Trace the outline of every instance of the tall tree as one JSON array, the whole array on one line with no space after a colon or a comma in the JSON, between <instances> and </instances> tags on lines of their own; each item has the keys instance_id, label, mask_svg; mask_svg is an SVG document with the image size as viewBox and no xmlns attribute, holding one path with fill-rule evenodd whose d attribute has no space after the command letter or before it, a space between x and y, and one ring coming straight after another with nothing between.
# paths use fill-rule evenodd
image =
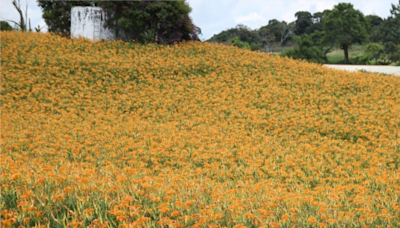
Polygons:
<instances>
[{"instance_id":1,"label":"tall tree","mask_svg":"<svg viewBox=\"0 0 400 228\"><path fill-rule=\"evenodd\" d=\"M385 51L389 56L390 60L395 61L393 62L400 61L400 28L400 14L400 0L399 1L398 5L396 5L392 4L392 7L390 11L391 15L383 22L381 27L380 28L380 40L384 42L385 44Z\"/></svg>"},{"instance_id":2,"label":"tall tree","mask_svg":"<svg viewBox=\"0 0 400 228\"><path fill-rule=\"evenodd\" d=\"M51 32L57 33L64 36L69 36L70 32L71 24L71 8L74 6L96 6L95 1L86 0L80 1L59 0L55 1L43 0L37 0L39 6L42 10L43 13L42 16L46 23L48 27L48 31Z\"/></svg>"},{"instance_id":3,"label":"tall tree","mask_svg":"<svg viewBox=\"0 0 400 228\"><path fill-rule=\"evenodd\" d=\"M349 63L349 49L353 43L362 43L366 39L367 35L365 26L366 26L364 15L358 10L354 9L353 5L349 3L340 3L334 6L334 9L327 13L324 19L324 28L327 40L332 44L339 44L340 47L344 52L345 63Z\"/></svg>"},{"instance_id":4,"label":"tall tree","mask_svg":"<svg viewBox=\"0 0 400 228\"><path fill-rule=\"evenodd\" d=\"M313 23L313 17L311 13L306 11L300 11L295 14L296 17L294 33L297 35L301 35L306 33L308 29Z\"/></svg>"},{"instance_id":5,"label":"tall tree","mask_svg":"<svg viewBox=\"0 0 400 228\"><path fill-rule=\"evenodd\" d=\"M270 52L270 48L273 46L274 42L276 39L276 35L272 30L271 28L267 26L264 26L259 29L259 34L261 38L263 45L265 45L265 50L266 52Z\"/></svg>"},{"instance_id":6,"label":"tall tree","mask_svg":"<svg viewBox=\"0 0 400 228\"><path fill-rule=\"evenodd\" d=\"M171 43L182 40L189 40L196 39L197 36L196 31L198 31L189 16L191 9L187 3L183 0L177 1L154 1L144 0L142 1L106 1L100 2L100 6L104 9L108 17L107 22L107 26L115 31L118 37L128 40L134 39L140 42L152 42Z\"/></svg>"}]
</instances>

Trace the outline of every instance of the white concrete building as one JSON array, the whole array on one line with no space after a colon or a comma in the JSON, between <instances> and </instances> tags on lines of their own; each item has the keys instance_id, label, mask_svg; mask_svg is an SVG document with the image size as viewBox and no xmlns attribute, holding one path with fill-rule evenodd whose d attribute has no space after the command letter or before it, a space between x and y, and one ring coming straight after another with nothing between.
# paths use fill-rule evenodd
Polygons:
<instances>
[{"instance_id":1,"label":"white concrete building","mask_svg":"<svg viewBox=\"0 0 400 228\"><path fill-rule=\"evenodd\" d=\"M72 7L71 12L71 38L84 37L94 41L95 40L111 40L115 39L115 34L104 26L106 18L104 11L99 7Z\"/></svg>"}]
</instances>

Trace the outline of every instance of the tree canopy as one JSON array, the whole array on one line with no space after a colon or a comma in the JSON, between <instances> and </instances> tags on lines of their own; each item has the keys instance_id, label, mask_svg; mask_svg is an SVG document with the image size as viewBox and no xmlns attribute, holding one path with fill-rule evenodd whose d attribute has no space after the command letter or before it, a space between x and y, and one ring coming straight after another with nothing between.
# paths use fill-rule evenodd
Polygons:
<instances>
[{"instance_id":1,"label":"tree canopy","mask_svg":"<svg viewBox=\"0 0 400 228\"><path fill-rule=\"evenodd\" d=\"M171 43L182 40L189 40L198 39L196 32L196 27L192 22L189 16L191 9L185 1L131 1L127 2L115 1L105 1L100 3L108 16L107 22L107 26L116 32L117 36L125 40L133 39L142 42L150 42Z\"/></svg>"},{"instance_id":2,"label":"tree canopy","mask_svg":"<svg viewBox=\"0 0 400 228\"><path fill-rule=\"evenodd\" d=\"M38 5L43 9L43 16L48 26L50 32L60 33L66 36L70 34L71 16L71 8L74 6L101 6L107 15L106 26L115 31L117 38L125 40L135 40L139 42L149 42L172 43L178 41L199 39L200 28L196 27L189 16L191 9L187 3L183 0L177 1L152 1L148 0L138 1L104 1L96 0L74 1L62 0L58 1L38 0Z\"/></svg>"},{"instance_id":3,"label":"tree canopy","mask_svg":"<svg viewBox=\"0 0 400 228\"><path fill-rule=\"evenodd\" d=\"M245 25L239 24L234 28L232 28L225 30L220 33L215 35L207 41L212 42L216 42L228 44L231 44L235 46L246 48L249 46L245 45L240 45L242 44L246 44L250 45L250 49L253 50L260 50L262 47L262 41L260 36L257 30L253 30Z\"/></svg>"},{"instance_id":4,"label":"tree canopy","mask_svg":"<svg viewBox=\"0 0 400 228\"><path fill-rule=\"evenodd\" d=\"M369 38L368 36L368 41L371 42L379 42L381 34L380 30L382 23L383 25L384 20L380 17L376 15L368 15L365 17L367 24L366 23L366 28Z\"/></svg>"},{"instance_id":5,"label":"tree canopy","mask_svg":"<svg viewBox=\"0 0 400 228\"><path fill-rule=\"evenodd\" d=\"M340 3L334 6L333 10L329 11L324 18L324 28L327 40L332 44L338 44L340 48L344 50L344 58L345 63L349 63L349 49L352 44L357 43L362 43L367 37L366 29L365 28L366 22L363 14L358 10L354 9L353 5L349 3Z\"/></svg>"},{"instance_id":6,"label":"tree canopy","mask_svg":"<svg viewBox=\"0 0 400 228\"><path fill-rule=\"evenodd\" d=\"M296 18L295 24L295 28L294 33L297 35L301 35L306 33L308 28L313 24L313 17L311 13L306 11L300 11L295 14Z\"/></svg>"}]
</instances>

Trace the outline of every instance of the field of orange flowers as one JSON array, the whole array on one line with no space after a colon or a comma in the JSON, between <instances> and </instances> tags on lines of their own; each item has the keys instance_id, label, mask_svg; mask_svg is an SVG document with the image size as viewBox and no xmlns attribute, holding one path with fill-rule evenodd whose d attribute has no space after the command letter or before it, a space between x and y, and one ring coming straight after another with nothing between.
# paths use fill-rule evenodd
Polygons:
<instances>
[{"instance_id":1,"label":"field of orange flowers","mask_svg":"<svg viewBox=\"0 0 400 228\"><path fill-rule=\"evenodd\" d=\"M119 42L92 42L82 39L72 40L53 35L36 33L1 32L1 227L266 227L400 227L400 77L330 70L317 65L222 45L194 42L183 43L173 46L144 45Z\"/></svg>"}]
</instances>

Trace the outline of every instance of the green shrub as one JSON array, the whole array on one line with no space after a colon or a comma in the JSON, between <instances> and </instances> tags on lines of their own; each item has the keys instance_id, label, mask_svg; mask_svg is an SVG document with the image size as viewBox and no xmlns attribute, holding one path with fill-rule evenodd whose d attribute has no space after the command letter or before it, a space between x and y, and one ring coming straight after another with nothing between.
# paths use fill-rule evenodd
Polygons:
<instances>
[{"instance_id":1,"label":"green shrub","mask_svg":"<svg viewBox=\"0 0 400 228\"><path fill-rule=\"evenodd\" d=\"M232 41L232 45L235 46L240 47L238 48L251 49L251 47L249 43L241 41L238 37L234 37Z\"/></svg>"},{"instance_id":2,"label":"green shrub","mask_svg":"<svg viewBox=\"0 0 400 228\"><path fill-rule=\"evenodd\" d=\"M3 31L12 31L13 29L12 27L8 22L4 21L0 21L0 30Z\"/></svg>"},{"instance_id":3,"label":"green shrub","mask_svg":"<svg viewBox=\"0 0 400 228\"><path fill-rule=\"evenodd\" d=\"M317 47L314 43L311 36L307 35L304 35L299 38L297 38L298 47L292 48L285 51L280 55L290 57L296 59L302 59L306 60L310 62L321 63L325 63L327 62L326 53L321 47Z\"/></svg>"}]
</instances>

